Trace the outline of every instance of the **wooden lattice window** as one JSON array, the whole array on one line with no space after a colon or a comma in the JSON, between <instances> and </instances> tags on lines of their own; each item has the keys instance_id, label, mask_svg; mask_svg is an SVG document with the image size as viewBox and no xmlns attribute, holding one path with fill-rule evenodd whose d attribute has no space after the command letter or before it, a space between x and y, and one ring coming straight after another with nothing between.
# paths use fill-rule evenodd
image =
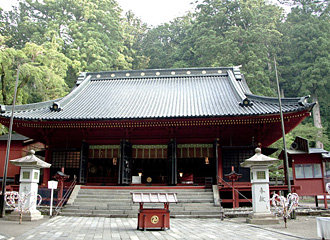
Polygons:
<instances>
[{"instance_id":1,"label":"wooden lattice window","mask_svg":"<svg viewBox=\"0 0 330 240\"><path fill-rule=\"evenodd\" d=\"M80 160L80 152L78 151L54 151L52 157L52 168L59 168L63 167L68 168L79 168Z\"/></svg>"},{"instance_id":2,"label":"wooden lattice window","mask_svg":"<svg viewBox=\"0 0 330 240\"><path fill-rule=\"evenodd\" d=\"M250 169L246 168L243 168L239 165L254 154L254 150L251 148L241 147L243 148L237 147L224 147L222 150L222 159L223 173L226 174L230 173L232 169L230 168L233 166L236 173L238 173L242 174L242 177L238 180L241 182L250 182ZM224 178L225 181L228 181L228 179Z\"/></svg>"}]
</instances>

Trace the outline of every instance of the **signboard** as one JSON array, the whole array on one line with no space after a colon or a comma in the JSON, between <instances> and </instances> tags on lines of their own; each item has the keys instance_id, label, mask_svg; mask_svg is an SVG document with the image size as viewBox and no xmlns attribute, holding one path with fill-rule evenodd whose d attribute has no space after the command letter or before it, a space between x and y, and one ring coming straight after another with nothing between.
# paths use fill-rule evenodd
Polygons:
<instances>
[{"instance_id":1,"label":"signboard","mask_svg":"<svg viewBox=\"0 0 330 240\"><path fill-rule=\"evenodd\" d=\"M48 182L48 189L57 189L58 182L53 180L49 181Z\"/></svg>"}]
</instances>

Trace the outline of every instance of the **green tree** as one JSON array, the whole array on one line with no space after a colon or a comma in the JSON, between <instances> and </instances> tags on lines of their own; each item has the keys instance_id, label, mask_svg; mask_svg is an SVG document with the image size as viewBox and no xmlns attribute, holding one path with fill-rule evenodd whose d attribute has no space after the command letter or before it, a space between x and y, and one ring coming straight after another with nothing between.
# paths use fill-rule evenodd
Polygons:
<instances>
[{"instance_id":1,"label":"green tree","mask_svg":"<svg viewBox=\"0 0 330 240\"><path fill-rule=\"evenodd\" d=\"M132 11L128 11L125 15L125 17L122 22L124 29L124 49L123 53L128 61L132 64L132 69L144 69L148 67L149 62L149 58L145 56L143 51L142 46L143 39L147 33L148 28L147 24L143 23L140 19L136 17Z\"/></svg>"},{"instance_id":2,"label":"green tree","mask_svg":"<svg viewBox=\"0 0 330 240\"><path fill-rule=\"evenodd\" d=\"M205 0L203 3L197 6L196 20L194 26L194 33L193 35L196 40L194 45L195 57L197 61L197 65L216 66L225 66L242 65L242 70L245 75L249 85L253 92L257 94L274 95L275 85L273 67L273 56L278 50L276 46L281 42L281 34L278 29L283 19L282 9L273 5L267 4L262 0L249 0L243 1L237 0L233 1L225 0Z\"/></svg>"},{"instance_id":3,"label":"green tree","mask_svg":"<svg viewBox=\"0 0 330 240\"><path fill-rule=\"evenodd\" d=\"M283 51L282 53L281 72L283 83L282 83L286 96L301 95L311 95L313 102L319 103L313 108L313 115L314 125L319 128L322 128L321 115L325 121L325 126L327 126L330 119L330 105L328 100L330 97L330 86L329 82L330 72L330 29L329 8L326 1L317 1L306 0L302 1L290 1L295 5L292 10L288 15L282 31L284 38L282 46Z\"/></svg>"},{"instance_id":4,"label":"green tree","mask_svg":"<svg viewBox=\"0 0 330 240\"><path fill-rule=\"evenodd\" d=\"M187 40L190 33L191 21L191 14L174 19L171 23L165 23L155 28L149 30L146 35L143 39L141 46L142 54L149 58L149 63L148 68L161 68L182 67L195 66L190 63L190 57L188 57L190 52L189 47Z\"/></svg>"},{"instance_id":5,"label":"green tree","mask_svg":"<svg viewBox=\"0 0 330 240\"><path fill-rule=\"evenodd\" d=\"M19 7L8 13L2 20L5 24L5 26L1 33L11 37L8 41L8 46L19 47L23 47L26 42L33 42L40 45L47 41L47 34L54 31L63 42L62 47L62 51L71 61L75 61L81 63L79 69L69 69L67 83L72 87L78 71L100 71L110 69L126 69L131 68L132 64L130 61L123 53L125 49L123 27L121 23L121 10L118 5L114 0L52 0L39 1L25 0L20 2Z\"/></svg>"},{"instance_id":6,"label":"green tree","mask_svg":"<svg viewBox=\"0 0 330 240\"><path fill-rule=\"evenodd\" d=\"M10 48L4 45L4 37L0 35L0 41L1 45L0 54L0 69L1 99L4 104L11 104L13 100L13 94L17 68L19 67L20 72L17 93L17 101L19 104L32 102L31 97L38 98L33 100L40 101L54 99L62 96L66 94L68 89L64 79L69 65L71 65L71 61L58 51L59 45L54 37L53 42L46 42L42 45L38 45L33 43L26 43L22 49L18 49Z\"/></svg>"}]
</instances>

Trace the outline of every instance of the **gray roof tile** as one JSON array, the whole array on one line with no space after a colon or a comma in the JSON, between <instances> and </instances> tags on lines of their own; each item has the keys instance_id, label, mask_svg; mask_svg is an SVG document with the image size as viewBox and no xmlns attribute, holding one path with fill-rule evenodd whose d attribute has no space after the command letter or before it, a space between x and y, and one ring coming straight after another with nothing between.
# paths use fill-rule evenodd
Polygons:
<instances>
[{"instance_id":1,"label":"gray roof tile","mask_svg":"<svg viewBox=\"0 0 330 240\"><path fill-rule=\"evenodd\" d=\"M236 69L230 68L195 68L193 69L171 69L155 70L84 73L78 78L76 88L64 98L55 100L61 105L61 111L51 111L50 107L54 101L17 106L15 110L15 119L21 119L67 120L74 119L140 119L163 118L204 117L240 116L274 114L279 112L279 107L276 98L264 97L253 95L248 88L244 78ZM314 105L299 103L300 98L282 99L284 112L294 112L309 109ZM253 105L245 107L240 105L245 98L249 99ZM10 106L6 106L7 111L1 116L10 117Z\"/></svg>"}]
</instances>

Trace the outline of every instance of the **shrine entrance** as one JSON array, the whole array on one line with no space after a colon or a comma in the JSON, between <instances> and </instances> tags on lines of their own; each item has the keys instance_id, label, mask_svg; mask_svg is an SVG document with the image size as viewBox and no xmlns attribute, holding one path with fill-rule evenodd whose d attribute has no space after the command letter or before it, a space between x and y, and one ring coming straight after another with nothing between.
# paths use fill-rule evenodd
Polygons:
<instances>
[{"instance_id":1,"label":"shrine entrance","mask_svg":"<svg viewBox=\"0 0 330 240\"><path fill-rule=\"evenodd\" d=\"M87 168L87 184L106 185L117 185L118 181L118 161L119 151L120 145L90 145L89 148Z\"/></svg>"},{"instance_id":2,"label":"shrine entrance","mask_svg":"<svg viewBox=\"0 0 330 240\"><path fill-rule=\"evenodd\" d=\"M145 184L150 185L154 184L159 185L168 185L168 160L167 151L168 145L132 145L132 184Z\"/></svg>"},{"instance_id":3,"label":"shrine entrance","mask_svg":"<svg viewBox=\"0 0 330 240\"><path fill-rule=\"evenodd\" d=\"M214 154L213 144L178 144L177 149L177 158L178 180L178 184L185 184L201 185L212 184L213 181L215 181L216 173L216 163L215 159Z\"/></svg>"},{"instance_id":4,"label":"shrine entrance","mask_svg":"<svg viewBox=\"0 0 330 240\"><path fill-rule=\"evenodd\" d=\"M132 181L132 184L148 184L167 185L168 179L167 174L167 159L160 159L162 158L154 159L144 159L138 158L140 159L133 159L133 163L132 176L140 177L141 181L137 180L136 182ZM134 179L138 179L140 178L136 178Z\"/></svg>"},{"instance_id":5,"label":"shrine entrance","mask_svg":"<svg viewBox=\"0 0 330 240\"><path fill-rule=\"evenodd\" d=\"M175 185L179 184L188 185L201 185L210 184L216 180L216 161L213 144L176 144L175 140L170 141L168 145L132 145L128 140L122 140L120 145L89 145L88 149L87 174L87 184L104 185L134 185L138 184L147 185Z\"/></svg>"},{"instance_id":6,"label":"shrine entrance","mask_svg":"<svg viewBox=\"0 0 330 240\"><path fill-rule=\"evenodd\" d=\"M207 157L204 158L184 158L178 159L178 184L182 184L205 185L207 181L208 182L213 182L215 169L214 163L213 159L211 159Z\"/></svg>"},{"instance_id":7,"label":"shrine entrance","mask_svg":"<svg viewBox=\"0 0 330 240\"><path fill-rule=\"evenodd\" d=\"M118 167L114 165L112 159L107 159L103 158L105 159L90 159L88 162L88 170L87 181L90 183L95 183L103 185L113 185L117 183L118 179Z\"/></svg>"}]
</instances>

